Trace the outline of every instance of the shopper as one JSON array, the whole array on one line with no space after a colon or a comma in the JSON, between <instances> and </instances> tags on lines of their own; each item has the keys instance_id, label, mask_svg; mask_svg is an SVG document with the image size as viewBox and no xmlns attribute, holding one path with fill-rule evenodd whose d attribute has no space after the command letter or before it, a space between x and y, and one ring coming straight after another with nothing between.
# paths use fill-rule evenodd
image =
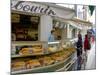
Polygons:
<instances>
[{"instance_id":1,"label":"shopper","mask_svg":"<svg viewBox=\"0 0 100 75\"><path fill-rule=\"evenodd\" d=\"M85 35L84 46L84 70L86 65L86 64L88 56L88 55L90 48L90 38L89 40L88 34Z\"/></svg>"},{"instance_id":2,"label":"shopper","mask_svg":"<svg viewBox=\"0 0 100 75\"><path fill-rule=\"evenodd\" d=\"M82 36L81 38L78 34L78 40L76 44L77 46L77 70L81 70L81 66L82 58Z\"/></svg>"},{"instance_id":3,"label":"shopper","mask_svg":"<svg viewBox=\"0 0 100 75\"><path fill-rule=\"evenodd\" d=\"M82 40L81 30L80 32L79 30L78 37Z\"/></svg>"},{"instance_id":4,"label":"shopper","mask_svg":"<svg viewBox=\"0 0 100 75\"><path fill-rule=\"evenodd\" d=\"M88 38L89 43L91 43L92 32L89 30L87 30L87 34L86 34ZM91 44L90 45L91 47Z\"/></svg>"},{"instance_id":5,"label":"shopper","mask_svg":"<svg viewBox=\"0 0 100 75\"><path fill-rule=\"evenodd\" d=\"M92 29L90 29L91 33L91 39L92 45L94 43L95 39L95 31L92 27Z\"/></svg>"},{"instance_id":6,"label":"shopper","mask_svg":"<svg viewBox=\"0 0 100 75\"><path fill-rule=\"evenodd\" d=\"M90 49L89 44L89 40L87 35L85 35L84 46L84 51L86 54L87 56L87 49L88 51Z\"/></svg>"},{"instance_id":7,"label":"shopper","mask_svg":"<svg viewBox=\"0 0 100 75\"><path fill-rule=\"evenodd\" d=\"M93 34L92 36L92 43L96 42L95 41L95 38Z\"/></svg>"},{"instance_id":8,"label":"shopper","mask_svg":"<svg viewBox=\"0 0 100 75\"><path fill-rule=\"evenodd\" d=\"M49 42L53 42L55 39L55 34L54 36L55 32L54 30L51 30L51 33L48 39Z\"/></svg>"},{"instance_id":9,"label":"shopper","mask_svg":"<svg viewBox=\"0 0 100 75\"><path fill-rule=\"evenodd\" d=\"M79 31L78 36L77 48L81 48L80 51L81 55L82 53L82 45L83 47L82 38L81 31Z\"/></svg>"}]
</instances>

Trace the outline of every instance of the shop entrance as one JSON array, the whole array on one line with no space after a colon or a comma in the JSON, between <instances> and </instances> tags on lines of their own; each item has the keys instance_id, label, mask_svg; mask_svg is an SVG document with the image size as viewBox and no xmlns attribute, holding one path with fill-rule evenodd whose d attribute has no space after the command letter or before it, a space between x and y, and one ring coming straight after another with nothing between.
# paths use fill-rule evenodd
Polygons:
<instances>
[{"instance_id":1,"label":"shop entrance","mask_svg":"<svg viewBox=\"0 0 100 75\"><path fill-rule=\"evenodd\" d=\"M12 41L38 41L39 37L38 38L39 32L38 33L39 28L40 18L39 16L35 16L23 14L12 13L11 15L11 19L12 21L11 25L12 31L11 29L12 35Z\"/></svg>"}]
</instances>

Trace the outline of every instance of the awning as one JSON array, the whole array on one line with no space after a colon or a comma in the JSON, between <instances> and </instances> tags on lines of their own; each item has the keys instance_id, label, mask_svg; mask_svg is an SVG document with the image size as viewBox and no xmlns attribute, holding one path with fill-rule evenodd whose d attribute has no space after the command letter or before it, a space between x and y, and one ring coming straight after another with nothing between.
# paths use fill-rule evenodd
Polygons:
<instances>
[{"instance_id":1,"label":"awning","mask_svg":"<svg viewBox=\"0 0 100 75\"><path fill-rule=\"evenodd\" d=\"M76 18L69 19L59 18L54 18L54 19L59 21L55 23L55 27L59 27L62 28L60 27L65 28L67 27L65 25L69 24L75 27L76 28L81 29L86 28L84 29L89 29L90 26L91 28L93 24L91 22L83 20ZM62 22L64 24L59 23ZM63 26L62 27L62 25L63 25Z\"/></svg>"},{"instance_id":2,"label":"awning","mask_svg":"<svg viewBox=\"0 0 100 75\"><path fill-rule=\"evenodd\" d=\"M79 25L88 26L88 27L92 27L92 23L88 21L82 20L77 18L73 18L68 20L71 22L73 22Z\"/></svg>"}]
</instances>

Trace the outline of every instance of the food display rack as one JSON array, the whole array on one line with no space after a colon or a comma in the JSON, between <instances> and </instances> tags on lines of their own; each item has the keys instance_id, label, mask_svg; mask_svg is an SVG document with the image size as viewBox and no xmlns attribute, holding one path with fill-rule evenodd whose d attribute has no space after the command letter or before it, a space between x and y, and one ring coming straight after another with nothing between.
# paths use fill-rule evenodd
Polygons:
<instances>
[{"instance_id":1,"label":"food display rack","mask_svg":"<svg viewBox=\"0 0 100 75\"><path fill-rule=\"evenodd\" d=\"M74 63L75 63L76 59L76 51L72 53L65 59L65 60L54 63L50 65L38 67L31 69L22 70L16 71L12 71L11 74L22 74L35 73L49 72L56 72L54 71L58 72L61 71L65 71L69 70ZM13 46L20 45L20 46L23 45L31 45L37 43L42 43L40 42L30 42L24 43L26 42L19 42L21 43L17 42L13 42L12 44ZM13 59L14 58L26 57L31 56L38 56L34 54L30 55L20 55L16 54L18 55L14 54L10 57ZM46 43L48 42L42 42L45 48L47 49L49 48L47 48L49 44L56 44L61 45L60 42L61 41L57 42L52 42ZM57 50L57 51L49 53L48 51L44 52L44 54L39 54L41 55L45 55L46 56L47 55L61 51L62 50ZM12 48L15 49L15 48L16 47Z\"/></svg>"},{"instance_id":2,"label":"food display rack","mask_svg":"<svg viewBox=\"0 0 100 75\"><path fill-rule=\"evenodd\" d=\"M12 53L11 57L13 58L22 57L35 56L42 55L46 55L54 53L61 51L62 50L57 49L56 51L52 52L48 52L47 47L50 45L58 45L59 47L60 42L59 41L53 42L32 42L28 41L28 42L21 41L19 42L12 42L12 48L15 52L16 49L15 46L19 46L28 45L33 45L37 43L40 43L44 45L45 49L46 49L44 53L40 54L35 54L23 55L16 54L14 53L15 54ZM13 51L12 50L12 52L13 52Z\"/></svg>"},{"instance_id":3,"label":"food display rack","mask_svg":"<svg viewBox=\"0 0 100 75\"><path fill-rule=\"evenodd\" d=\"M71 54L66 60L60 61L50 65L46 66L39 67L32 69L23 70L11 72L11 74L25 74L32 73L36 73L49 72L56 72L54 71L58 72L63 70L59 70L63 68L64 70L63 71L67 70L68 69L69 69L73 63L74 63L76 59L72 57L75 55L73 54ZM66 68L67 68L67 69L66 69Z\"/></svg>"}]
</instances>

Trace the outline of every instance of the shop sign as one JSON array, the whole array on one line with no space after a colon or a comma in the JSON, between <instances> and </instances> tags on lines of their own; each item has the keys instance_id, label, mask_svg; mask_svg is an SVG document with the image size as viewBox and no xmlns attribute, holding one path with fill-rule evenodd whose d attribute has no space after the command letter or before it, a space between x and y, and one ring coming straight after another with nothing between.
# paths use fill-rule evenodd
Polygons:
<instances>
[{"instance_id":1,"label":"shop sign","mask_svg":"<svg viewBox=\"0 0 100 75\"><path fill-rule=\"evenodd\" d=\"M17 1L12 1L11 6L12 11L13 10L26 12L35 13L45 14L49 15L54 16L56 15L55 11L50 8L50 6L44 6L40 4L31 3L23 1L19 1L15 2Z\"/></svg>"}]
</instances>

